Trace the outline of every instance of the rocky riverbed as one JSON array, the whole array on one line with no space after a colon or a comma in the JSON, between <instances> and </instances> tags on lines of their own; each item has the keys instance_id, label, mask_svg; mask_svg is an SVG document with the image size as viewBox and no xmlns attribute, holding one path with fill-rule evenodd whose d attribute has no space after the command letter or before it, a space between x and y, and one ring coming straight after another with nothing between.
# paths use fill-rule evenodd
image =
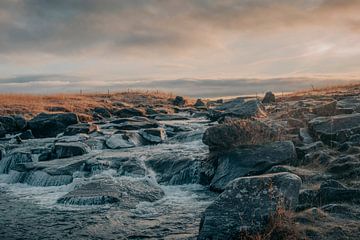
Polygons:
<instances>
[{"instance_id":1,"label":"rocky riverbed","mask_svg":"<svg viewBox=\"0 0 360 240\"><path fill-rule=\"evenodd\" d=\"M360 233L360 180L360 104L359 89L352 89L351 93L327 94L278 99L268 92L262 100L238 98L227 101L198 101L191 107L183 97L177 97L164 106L130 105L114 103L114 109L99 107L90 110L93 121L80 121L78 114L69 112L42 113L28 120L18 114L0 117L0 239L250 239L254 236L272 236L276 239L356 239ZM276 231L270 226L280 211L288 215L287 221L282 222L283 227L288 224L291 231Z\"/></svg>"}]
</instances>

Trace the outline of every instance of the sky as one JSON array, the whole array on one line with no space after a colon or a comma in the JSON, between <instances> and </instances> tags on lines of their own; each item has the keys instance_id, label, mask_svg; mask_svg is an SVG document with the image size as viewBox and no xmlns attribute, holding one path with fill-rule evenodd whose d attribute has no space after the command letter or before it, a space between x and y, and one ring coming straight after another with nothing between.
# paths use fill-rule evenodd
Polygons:
<instances>
[{"instance_id":1,"label":"sky","mask_svg":"<svg viewBox=\"0 0 360 240\"><path fill-rule=\"evenodd\" d=\"M235 95L267 91L290 91L313 86L343 83L360 80L360 0L164 0L0 0L0 92L19 92L42 93L74 91L104 91L108 89L115 91L131 88L156 89L194 96L207 96Z\"/></svg>"}]
</instances>

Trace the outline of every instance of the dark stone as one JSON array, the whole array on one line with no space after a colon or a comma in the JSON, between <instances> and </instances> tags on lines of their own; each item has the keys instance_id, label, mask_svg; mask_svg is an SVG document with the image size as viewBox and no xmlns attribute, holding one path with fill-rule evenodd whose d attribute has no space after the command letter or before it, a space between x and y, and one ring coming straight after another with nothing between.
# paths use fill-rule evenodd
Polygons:
<instances>
[{"instance_id":1,"label":"dark stone","mask_svg":"<svg viewBox=\"0 0 360 240\"><path fill-rule=\"evenodd\" d=\"M321 140L325 143L329 145L331 141L337 141L341 143L347 141L352 135L360 133L360 113L357 114L339 115L331 117L321 117L313 119L309 123L309 128L312 134L317 138Z\"/></svg>"},{"instance_id":2,"label":"dark stone","mask_svg":"<svg viewBox=\"0 0 360 240\"><path fill-rule=\"evenodd\" d=\"M317 151L318 150L324 147L324 144L320 141L318 141L316 142L299 147L296 148L296 150L298 158L302 159L305 158L305 155L311 152Z\"/></svg>"},{"instance_id":3,"label":"dark stone","mask_svg":"<svg viewBox=\"0 0 360 240\"><path fill-rule=\"evenodd\" d=\"M76 124L68 126L65 130L64 135L66 136L70 136L83 133L83 134L87 134L98 131L98 126L94 124L88 123L78 123L80 124Z\"/></svg>"},{"instance_id":4,"label":"dark stone","mask_svg":"<svg viewBox=\"0 0 360 240\"><path fill-rule=\"evenodd\" d=\"M259 175L264 173L272 167L278 165L288 164L296 159L295 147L291 141L287 141L285 142L276 142L268 144L243 147L240 147L227 152L222 152L218 153L217 164L215 175L210 184L210 188L215 191L222 191L230 181L236 178L246 176Z\"/></svg>"},{"instance_id":5,"label":"dark stone","mask_svg":"<svg viewBox=\"0 0 360 240\"><path fill-rule=\"evenodd\" d=\"M197 99L196 103L193 105L196 107L205 107L206 105L201 99Z\"/></svg>"},{"instance_id":6,"label":"dark stone","mask_svg":"<svg viewBox=\"0 0 360 240\"><path fill-rule=\"evenodd\" d=\"M262 101L262 103L269 104L267 103L272 103L276 102L276 100L275 95L271 92L266 92L266 93Z\"/></svg>"},{"instance_id":7,"label":"dark stone","mask_svg":"<svg viewBox=\"0 0 360 240\"><path fill-rule=\"evenodd\" d=\"M19 129L15 120L12 116L0 116L0 122L7 133L12 133L18 131Z\"/></svg>"},{"instance_id":8,"label":"dark stone","mask_svg":"<svg viewBox=\"0 0 360 240\"><path fill-rule=\"evenodd\" d=\"M48 106L50 107L46 107L45 109L50 112L71 112L70 110L64 107L60 106Z\"/></svg>"},{"instance_id":9,"label":"dark stone","mask_svg":"<svg viewBox=\"0 0 360 240\"><path fill-rule=\"evenodd\" d=\"M79 142L71 142L69 143L57 143L54 145L53 152L54 158L58 159L63 158L67 158L75 156L79 156L87 153L91 150L89 148L86 144Z\"/></svg>"},{"instance_id":10,"label":"dark stone","mask_svg":"<svg viewBox=\"0 0 360 240\"><path fill-rule=\"evenodd\" d=\"M15 120L17 126L17 130L20 131L24 130L27 126L27 122L25 118L23 116L19 115L15 115L14 117L13 115L13 119Z\"/></svg>"},{"instance_id":11,"label":"dark stone","mask_svg":"<svg viewBox=\"0 0 360 240\"><path fill-rule=\"evenodd\" d=\"M326 103L315 107L311 109L311 112L317 115L318 116L332 116L336 114L337 110L337 101L331 101L333 102Z\"/></svg>"},{"instance_id":12,"label":"dark stone","mask_svg":"<svg viewBox=\"0 0 360 240\"><path fill-rule=\"evenodd\" d=\"M130 119L120 119L112 121L111 123L114 124L113 127L119 130L137 130L151 128L155 128L159 127L159 126L158 122L154 120L149 120L148 118L144 118L142 117L138 119L128 118Z\"/></svg>"},{"instance_id":13,"label":"dark stone","mask_svg":"<svg viewBox=\"0 0 360 240\"><path fill-rule=\"evenodd\" d=\"M34 137L31 130L29 130L31 129L27 130L18 135L19 138L23 140L33 139Z\"/></svg>"},{"instance_id":14,"label":"dark stone","mask_svg":"<svg viewBox=\"0 0 360 240\"><path fill-rule=\"evenodd\" d=\"M125 109L121 109L114 112L114 115L121 118L127 118L137 116L144 116L144 112L141 110L134 108L123 108Z\"/></svg>"},{"instance_id":15,"label":"dark stone","mask_svg":"<svg viewBox=\"0 0 360 240\"><path fill-rule=\"evenodd\" d=\"M111 114L109 110L103 107L95 107L92 111L95 116L100 116L104 118L110 118L111 116Z\"/></svg>"},{"instance_id":16,"label":"dark stone","mask_svg":"<svg viewBox=\"0 0 360 240\"><path fill-rule=\"evenodd\" d=\"M51 114L41 113L35 117L28 122L29 127L32 131L33 135L38 138L53 137L57 136L60 133L64 132L66 128L70 125L76 124L80 121L79 120L76 114L72 113L67 113Z\"/></svg>"},{"instance_id":17,"label":"dark stone","mask_svg":"<svg viewBox=\"0 0 360 240\"><path fill-rule=\"evenodd\" d=\"M246 177L238 178L228 184L223 193L219 195L217 199L206 209L201 220L198 239L236 239L242 234L258 234L265 230L268 224L269 218L280 208L287 210L295 208L297 204L299 191L301 184L301 180L298 176L288 173L279 173L277 174L271 174L252 177Z\"/></svg>"},{"instance_id":18,"label":"dark stone","mask_svg":"<svg viewBox=\"0 0 360 240\"><path fill-rule=\"evenodd\" d=\"M143 145L147 142L142 138L140 134L135 132L122 132L124 133L120 133L112 135L111 137L106 140L106 146L109 148L113 149L130 148Z\"/></svg>"},{"instance_id":19,"label":"dark stone","mask_svg":"<svg viewBox=\"0 0 360 240\"><path fill-rule=\"evenodd\" d=\"M173 99L173 104L176 106L184 106L186 104L186 100L181 96L176 96L174 100Z\"/></svg>"},{"instance_id":20,"label":"dark stone","mask_svg":"<svg viewBox=\"0 0 360 240\"><path fill-rule=\"evenodd\" d=\"M5 137L7 132L5 128L1 122L0 125L0 138L1 138Z\"/></svg>"},{"instance_id":21,"label":"dark stone","mask_svg":"<svg viewBox=\"0 0 360 240\"><path fill-rule=\"evenodd\" d=\"M244 119L255 118L260 118L265 117L268 115L267 114L264 107L260 101L256 100L250 100L243 102L243 103L227 109L222 113L221 118L228 117L232 117Z\"/></svg>"}]
</instances>

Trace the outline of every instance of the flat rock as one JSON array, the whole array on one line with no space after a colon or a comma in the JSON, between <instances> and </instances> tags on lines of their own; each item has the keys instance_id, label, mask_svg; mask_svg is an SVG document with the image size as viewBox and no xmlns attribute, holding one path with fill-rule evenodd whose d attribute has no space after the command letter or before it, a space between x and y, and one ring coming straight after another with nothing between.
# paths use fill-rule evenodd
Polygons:
<instances>
[{"instance_id":1,"label":"flat rock","mask_svg":"<svg viewBox=\"0 0 360 240\"><path fill-rule=\"evenodd\" d=\"M115 134L106 140L106 146L112 149L129 148L130 148L143 145L144 144L144 140L138 133L134 132L125 132L123 133Z\"/></svg>"},{"instance_id":2,"label":"flat rock","mask_svg":"<svg viewBox=\"0 0 360 240\"><path fill-rule=\"evenodd\" d=\"M166 131L162 128L150 128L148 129L144 129L140 131L140 134L144 139L153 144L157 144L162 142L166 140L167 136L166 135Z\"/></svg>"},{"instance_id":3,"label":"flat rock","mask_svg":"<svg viewBox=\"0 0 360 240\"><path fill-rule=\"evenodd\" d=\"M83 134L87 134L98 131L99 129L97 125L89 123L78 123L80 124L76 124L68 126L65 130L64 135L66 136L70 136L82 133Z\"/></svg>"},{"instance_id":4,"label":"flat rock","mask_svg":"<svg viewBox=\"0 0 360 240\"><path fill-rule=\"evenodd\" d=\"M68 158L70 157L79 156L90 152L90 148L85 144L80 142L72 142L68 143L55 143L52 152L53 150L54 158L60 159L58 158Z\"/></svg>"},{"instance_id":5,"label":"flat rock","mask_svg":"<svg viewBox=\"0 0 360 240\"><path fill-rule=\"evenodd\" d=\"M360 133L360 113L355 114L339 115L331 117L321 117L313 119L309 123L309 128L312 134L317 138L323 141L324 143L329 144L333 141L344 142L346 141L353 135Z\"/></svg>"},{"instance_id":6,"label":"flat rock","mask_svg":"<svg viewBox=\"0 0 360 240\"><path fill-rule=\"evenodd\" d=\"M117 181L107 180L103 180L85 184L65 195L57 200L58 203L76 205L99 205L115 203L124 208L135 208L137 204L144 201L149 202L153 202L160 199L164 196L163 190L158 186L147 179L141 180L134 180L122 179Z\"/></svg>"},{"instance_id":7,"label":"flat rock","mask_svg":"<svg viewBox=\"0 0 360 240\"><path fill-rule=\"evenodd\" d=\"M127 118L137 116L144 116L144 112L141 110L134 108L124 108L119 110L118 110L114 112L114 115L121 118Z\"/></svg>"},{"instance_id":8,"label":"flat rock","mask_svg":"<svg viewBox=\"0 0 360 240\"><path fill-rule=\"evenodd\" d=\"M246 177L238 178L228 184L223 193L219 195L217 199L205 210L201 221L198 239L235 239L243 233L252 234L261 233L267 226L270 216L276 212L277 208L288 209L294 209L297 203L299 191L301 184L301 180L298 176L288 173L277 173L251 177Z\"/></svg>"}]
</instances>

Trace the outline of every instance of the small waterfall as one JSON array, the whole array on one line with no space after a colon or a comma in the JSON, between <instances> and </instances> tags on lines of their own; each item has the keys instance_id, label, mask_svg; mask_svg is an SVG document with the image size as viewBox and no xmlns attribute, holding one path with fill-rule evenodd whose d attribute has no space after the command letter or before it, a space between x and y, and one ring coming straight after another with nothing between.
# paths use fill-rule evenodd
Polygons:
<instances>
[{"instance_id":1,"label":"small waterfall","mask_svg":"<svg viewBox=\"0 0 360 240\"><path fill-rule=\"evenodd\" d=\"M12 169L18 164L32 162L32 157L30 153L24 152L15 152L8 155L3 159L0 162L0 174L3 173L7 173Z\"/></svg>"},{"instance_id":2,"label":"small waterfall","mask_svg":"<svg viewBox=\"0 0 360 240\"><path fill-rule=\"evenodd\" d=\"M171 185L179 185L188 184L199 183L200 181L200 177L199 170L200 166L199 162L197 162L183 169L177 173L173 175L168 184Z\"/></svg>"},{"instance_id":3,"label":"small waterfall","mask_svg":"<svg viewBox=\"0 0 360 240\"><path fill-rule=\"evenodd\" d=\"M26 176L26 173L20 172L14 170L10 170L8 174L6 180L5 178L5 183L11 184L18 183L23 181L25 176Z\"/></svg>"},{"instance_id":4,"label":"small waterfall","mask_svg":"<svg viewBox=\"0 0 360 240\"><path fill-rule=\"evenodd\" d=\"M51 186L58 186L70 184L73 180L73 177L69 175L49 175L48 173L41 171L36 171L28 173L23 182L33 186L40 186L44 187Z\"/></svg>"}]
</instances>

